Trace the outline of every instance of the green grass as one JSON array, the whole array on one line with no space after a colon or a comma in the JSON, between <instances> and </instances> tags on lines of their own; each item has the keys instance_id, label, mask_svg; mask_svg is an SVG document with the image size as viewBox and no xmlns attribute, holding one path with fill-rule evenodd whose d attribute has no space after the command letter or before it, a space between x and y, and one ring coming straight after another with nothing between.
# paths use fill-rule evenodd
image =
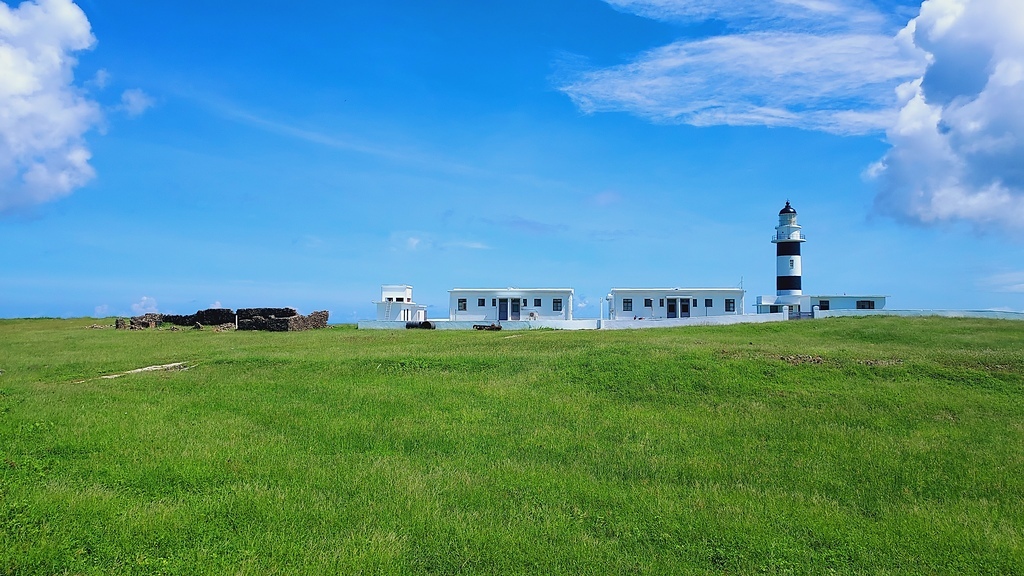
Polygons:
<instances>
[{"instance_id":1,"label":"green grass","mask_svg":"<svg viewBox=\"0 0 1024 576\"><path fill-rule=\"evenodd\" d=\"M875 317L722 327L603 332L522 332L358 331L348 326L301 333L88 330L93 320L0 320L0 574L759 574L1020 574L1024 565L1024 324L1006 321ZM190 370L98 378L143 366L188 361Z\"/></svg>"}]
</instances>

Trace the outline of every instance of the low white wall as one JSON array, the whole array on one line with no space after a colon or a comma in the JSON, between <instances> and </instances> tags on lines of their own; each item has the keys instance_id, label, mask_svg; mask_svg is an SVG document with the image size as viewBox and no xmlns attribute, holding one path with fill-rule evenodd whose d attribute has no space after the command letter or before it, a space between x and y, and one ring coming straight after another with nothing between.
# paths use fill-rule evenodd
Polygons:
<instances>
[{"instance_id":1,"label":"low white wall","mask_svg":"<svg viewBox=\"0 0 1024 576\"><path fill-rule=\"evenodd\" d=\"M602 330L661 328L687 326L711 326L750 323L761 323L786 321L788 316L784 313L767 313L764 314L728 315L669 319L621 320L602 320L600 326Z\"/></svg>"},{"instance_id":2,"label":"low white wall","mask_svg":"<svg viewBox=\"0 0 1024 576\"><path fill-rule=\"evenodd\" d=\"M523 321L505 321L499 322L503 330L526 330L546 328L565 330L594 330L600 328L600 321L596 319L581 319L579 320L545 320ZM473 330L475 325L490 325L491 321L464 321L436 320L428 320L433 325L435 330ZM357 323L357 329L379 329L402 330L406 329L406 322L368 321L361 321Z\"/></svg>"},{"instance_id":3,"label":"low white wall","mask_svg":"<svg viewBox=\"0 0 1024 576\"><path fill-rule=\"evenodd\" d=\"M930 316L998 319L1019 320L1024 321L1024 313L1016 312L961 310L884 310L842 310L814 311L814 318L870 316L891 316L924 317Z\"/></svg>"}]
</instances>

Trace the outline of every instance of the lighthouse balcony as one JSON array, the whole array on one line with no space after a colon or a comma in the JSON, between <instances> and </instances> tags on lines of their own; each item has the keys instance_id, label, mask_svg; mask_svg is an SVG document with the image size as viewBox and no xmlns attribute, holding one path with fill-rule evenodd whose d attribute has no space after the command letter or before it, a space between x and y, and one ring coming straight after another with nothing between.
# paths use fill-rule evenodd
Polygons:
<instances>
[{"instance_id":1,"label":"lighthouse balcony","mask_svg":"<svg viewBox=\"0 0 1024 576\"><path fill-rule=\"evenodd\" d=\"M773 243L789 241L806 241L806 236L803 232L796 231L786 234L780 234L778 233L772 236L771 241Z\"/></svg>"}]
</instances>

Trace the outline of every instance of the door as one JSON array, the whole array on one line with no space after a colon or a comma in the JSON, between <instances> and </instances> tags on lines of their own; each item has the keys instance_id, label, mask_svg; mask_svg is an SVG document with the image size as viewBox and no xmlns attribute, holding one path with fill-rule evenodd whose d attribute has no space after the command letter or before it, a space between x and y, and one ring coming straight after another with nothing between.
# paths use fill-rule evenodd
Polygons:
<instances>
[{"instance_id":1,"label":"door","mask_svg":"<svg viewBox=\"0 0 1024 576\"><path fill-rule=\"evenodd\" d=\"M687 299L680 299L680 317L685 318L690 317L690 301L687 297Z\"/></svg>"},{"instance_id":2,"label":"door","mask_svg":"<svg viewBox=\"0 0 1024 576\"><path fill-rule=\"evenodd\" d=\"M509 306L508 299L499 299L498 316L498 321L508 320Z\"/></svg>"},{"instance_id":3,"label":"door","mask_svg":"<svg viewBox=\"0 0 1024 576\"><path fill-rule=\"evenodd\" d=\"M511 320L520 320L520 310L521 302L519 298L511 300Z\"/></svg>"},{"instance_id":4,"label":"door","mask_svg":"<svg viewBox=\"0 0 1024 576\"><path fill-rule=\"evenodd\" d=\"M667 299L667 318L677 318L677 299Z\"/></svg>"}]
</instances>

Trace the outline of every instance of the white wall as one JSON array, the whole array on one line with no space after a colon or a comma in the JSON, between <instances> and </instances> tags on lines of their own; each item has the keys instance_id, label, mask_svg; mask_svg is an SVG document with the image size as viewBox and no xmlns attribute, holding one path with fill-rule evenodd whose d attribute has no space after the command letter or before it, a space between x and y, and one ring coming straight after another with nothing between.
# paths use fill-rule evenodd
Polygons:
<instances>
[{"instance_id":1,"label":"white wall","mask_svg":"<svg viewBox=\"0 0 1024 576\"><path fill-rule=\"evenodd\" d=\"M379 321L422 321L426 319L426 307L408 302L391 302L389 307L387 302L378 302L376 320Z\"/></svg>"},{"instance_id":2,"label":"white wall","mask_svg":"<svg viewBox=\"0 0 1024 576\"><path fill-rule=\"evenodd\" d=\"M480 322L497 322L499 311L497 299L526 299L526 306L521 306L520 320L530 320L531 316L538 320L572 320L573 292L568 290L520 289L506 290L450 290L449 320ZM554 299L562 299L562 311L556 311L552 309ZM466 299L466 311L458 311L458 300ZM542 301L540 306L533 305L538 298ZM479 305L480 298L484 300L484 306ZM511 319L511 301L508 308Z\"/></svg>"},{"instance_id":3,"label":"white wall","mask_svg":"<svg viewBox=\"0 0 1024 576\"><path fill-rule=\"evenodd\" d=\"M658 318L667 319L668 305L667 299L690 299L689 317L701 317L731 315L741 315L743 311L743 290L702 289L666 290L638 289L634 290L622 289L613 289L611 293L612 297L608 318L615 320L631 320L635 318ZM735 303L735 311L725 312L726 299L732 299ZM622 302L627 299L632 299L632 311L625 311ZM652 299L652 307L644 307L645 299ZM711 299L713 305L709 308L705 307L705 299ZM697 306L693 306L693 300L697 300ZM679 310L677 305L677 315Z\"/></svg>"},{"instance_id":4,"label":"white wall","mask_svg":"<svg viewBox=\"0 0 1024 576\"><path fill-rule=\"evenodd\" d=\"M963 310L874 310L841 310L815 311L814 318L870 316L891 316L924 317L930 316L999 319L1024 321L1024 313L980 310L981 311Z\"/></svg>"},{"instance_id":5,"label":"white wall","mask_svg":"<svg viewBox=\"0 0 1024 576\"><path fill-rule=\"evenodd\" d=\"M787 315L782 313L774 313L772 314L722 315L715 316L683 318L679 319L621 320L602 320L600 327L605 330L660 328L691 326L729 325L734 324L779 322L787 320Z\"/></svg>"},{"instance_id":6,"label":"white wall","mask_svg":"<svg viewBox=\"0 0 1024 576\"><path fill-rule=\"evenodd\" d=\"M874 301L874 309L879 310L885 307L886 297L870 296L842 295L844 296L810 296L811 306L819 306L821 300L828 300L830 310L857 310L857 301L866 300Z\"/></svg>"},{"instance_id":7,"label":"white wall","mask_svg":"<svg viewBox=\"0 0 1024 576\"><path fill-rule=\"evenodd\" d=\"M401 297L406 302L410 302L413 300L412 287L405 285L382 285L381 289L382 293L381 301L385 301L389 298L396 300Z\"/></svg>"}]
</instances>

